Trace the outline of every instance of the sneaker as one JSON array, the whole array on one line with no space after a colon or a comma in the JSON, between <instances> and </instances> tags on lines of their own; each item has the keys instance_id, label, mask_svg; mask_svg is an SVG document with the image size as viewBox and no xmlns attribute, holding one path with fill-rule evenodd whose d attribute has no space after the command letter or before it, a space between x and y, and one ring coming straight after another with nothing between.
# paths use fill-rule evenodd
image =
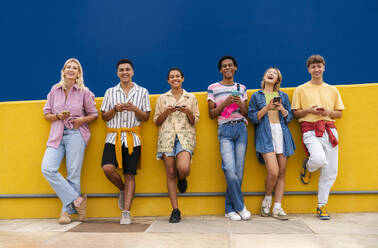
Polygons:
<instances>
[{"instance_id":1,"label":"sneaker","mask_svg":"<svg viewBox=\"0 0 378 248\"><path fill-rule=\"evenodd\" d=\"M303 161L302 166L302 167L300 171L300 180L301 180L303 184L308 184L310 182L311 178L311 174L306 167L307 161L308 163L308 158L307 158Z\"/></svg>"},{"instance_id":2,"label":"sneaker","mask_svg":"<svg viewBox=\"0 0 378 248\"><path fill-rule=\"evenodd\" d=\"M331 218L326 209L325 206L321 206L323 207L318 207L317 210L317 214L321 221L322 220L330 220L330 218Z\"/></svg>"},{"instance_id":3,"label":"sneaker","mask_svg":"<svg viewBox=\"0 0 378 248\"><path fill-rule=\"evenodd\" d=\"M185 193L187 189L187 182L186 178L185 178L181 180L178 178L177 186L180 193Z\"/></svg>"},{"instance_id":4,"label":"sneaker","mask_svg":"<svg viewBox=\"0 0 378 248\"><path fill-rule=\"evenodd\" d=\"M84 220L86 216L87 197L88 196L84 195L82 196L83 200L79 206L78 207L74 206L76 211L78 215L78 220L80 221L84 221Z\"/></svg>"},{"instance_id":5,"label":"sneaker","mask_svg":"<svg viewBox=\"0 0 378 248\"><path fill-rule=\"evenodd\" d=\"M124 192L123 190L119 192L118 201L118 207L122 210L124 210Z\"/></svg>"},{"instance_id":6,"label":"sneaker","mask_svg":"<svg viewBox=\"0 0 378 248\"><path fill-rule=\"evenodd\" d=\"M282 208L273 208L272 213L272 217L275 218L282 220L287 220L289 219L287 215Z\"/></svg>"},{"instance_id":7,"label":"sneaker","mask_svg":"<svg viewBox=\"0 0 378 248\"><path fill-rule=\"evenodd\" d=\"M121 226L122 225L126 225L131 224L131 220L130 211L124 210L123 209L120 221Z\"/></svg>"},{"instance_id":8,"label":"sneaker","mask_svg":"<svg viewBox=\"0 0 378 248\"><path fill-rule=\"evenodd\" d=\"M226 213L225 216L226 217L230 218L230 220L235 221L240 221L242 219L240 215L233 211L232 212Z\"/></svg>"},{"instance_id":9,"label":"sneaker","mask_svg":"<svg viewBox=\"0 0 378 248\"><path fill-rule=\"evenodd\" d=\"M58 223L62 225L71 223L71 219L69 214L66 212L62 212L59 219Z\"/></svg>"},{"instance_id":10,"label":"sneaker","mask_svg":"<svg viewBox=\"0 0 378 248\"><path fill-rule=\"evenodd\" d=\"M247 220L251 217L251 213L246 209L246 206L244 206L243 210L237 213L240 215L240 216L242 220Z\"/></svg>"},{"instance_id":11,"label":"sneaker","mask_svg":"<svg viewBox=\"0 0 378 248\"><path fill-rule=\"evenodd\" d=\"M262 203L260 212L261 216L265 217L269 217L270 215L271 202L270 202L266 199L264 198L263 202Z\"/></svg>"},{"instance_id":12,"label":"sneaker","mask_svg":"<svg viewBox=\"0 0 378 248\"><path fill-rule=\"evenodd\" d=\"M181 218L181 213L179 209L178 208L174 208L176 209L173 209L170 217L169 220L170 223L176 223L180 222Z\"/></svg>"}]
</instances>

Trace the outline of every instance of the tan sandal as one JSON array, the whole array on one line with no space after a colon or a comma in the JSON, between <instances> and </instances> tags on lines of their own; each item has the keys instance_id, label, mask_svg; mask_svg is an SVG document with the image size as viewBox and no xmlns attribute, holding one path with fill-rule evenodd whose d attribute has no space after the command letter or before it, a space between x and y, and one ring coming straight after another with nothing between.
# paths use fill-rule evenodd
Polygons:
<instances>
[{"instance_id":1,"label":"tan sandal","mask_svg":"<svg viewBox=\"0 0 378 248\"><path fill-rule=\"evenodd\" d=\"M83 200L81 203L77 208L75 205L75 210L77 211L78 215L78 220L83 222L86 217L86 211L87 201L87 197L88 196L84 195L82 196Z\"/></svg>"},{"instance_id":2,"label":"tan sandal","mask_svg":"<svg viewBox=\"0 0 378 248\"><path fill-rule=\"evenodd\" d=\"M66 224L70 224L71 223L71 219L70 215L66 212L62 212L59 219L58 223L62 225Z\"/></svg>"}]
</instances>

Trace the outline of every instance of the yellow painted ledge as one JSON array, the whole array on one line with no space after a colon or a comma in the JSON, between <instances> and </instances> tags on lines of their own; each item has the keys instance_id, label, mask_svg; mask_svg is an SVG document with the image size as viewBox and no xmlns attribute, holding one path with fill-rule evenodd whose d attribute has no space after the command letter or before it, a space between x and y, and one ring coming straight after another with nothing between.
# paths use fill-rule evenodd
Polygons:
<instances>
[{"instance_id":1,"label":"yellow painted ledge","mask_svg":"<svg viewBox=\"0 0 378 248\"><path fill-rule=\"evenodd\" d=\"M51 123L44 120L42 111L45 101L24 101L22 102L0 102L0 113L2 117L0 124L0 195L29 194L55 194L41 173L41 163ZM339 161L339 170L338 177L331 191L378 191L378 172L376 168L378 149L378 102L376 98L378 94L378 84L364 84L360 85L337 85L346 107L342 119L336 121L340 138ZM209 119L205 92L195 93L199 102L201 116L197 128L197 145L192 162L191 173L188 179L188 192L224 192L226 188L224 176L220 166L220 156L217 137L217 125L215 120ZM156 151L157 129L152 120L157 95L151 95L151 103L152 109L150 121L143 124L142 169L138 171L136 193L166 193L166 180L163 162L156 160ZM82 192L91 194L102 193L117 193L117 189L106 180L101 168L101 159L105 134L105 124L100 118L91 125L92 138L87 148L82 173ZM59 216L61 204L57 198L19 199L0 198L0 218L46 218ZM286 175L286 191L317 191L318 173L314 174L312 182L308 185L300 184L299 171L302 161L305 156L301 143L299 124L295 120L289 125L297 147L295 154L289 158ZM263 192L266 172L263 165L258 164L255 154L253 125L249 124L248 129L249 137L242 191L247 192ZM378 212L378 195L331 195L328 206L330 212ZM224 197L219 196L209 197L179 197L179 205L184 215L224 214ZM169 199L165 197L136 197L133 202L132 215L140 216L168 215L171 210ZM88 198L88 217L111 217L120 215L116 198ZM316 210L317 195L284 196L283 205L287 213L312 213ZM253 213L257 213L263 196L245 196L245 203ZM292 98L293 88L282 89ZM96 98L97 108L101 106L102 98ZM257 90L248 90L248 97ZM65 165L62 165L61 171L65 176Z\"/></svg>"}]
</instances>

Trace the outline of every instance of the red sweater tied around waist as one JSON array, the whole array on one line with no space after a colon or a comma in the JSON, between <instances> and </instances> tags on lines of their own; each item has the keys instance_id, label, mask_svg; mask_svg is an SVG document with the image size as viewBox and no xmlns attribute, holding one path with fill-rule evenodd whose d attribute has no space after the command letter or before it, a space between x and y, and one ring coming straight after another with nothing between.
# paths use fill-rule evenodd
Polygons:
<instances>
[{"instance_id":1,"label":"red sweater tied around waist","mask_svg":"<svg viewBox=\"0 0 378 248\"><path fill-rule=\"evenodd\" d=\"M309 153L306 147L303 142L303 135L305 132L315 130L315 133L316 137L322 137L324 133L325 130L329 136L329 140L333 148L334 147L338 145L338 141L336 137L332 134L331 128L335 128L336 130L336 127L333 122L329 121L319 120L320 121L312 122L301 122L302 138L302 143L304 146L305 151L308 157Z\"/></svg>"}]
</instances>

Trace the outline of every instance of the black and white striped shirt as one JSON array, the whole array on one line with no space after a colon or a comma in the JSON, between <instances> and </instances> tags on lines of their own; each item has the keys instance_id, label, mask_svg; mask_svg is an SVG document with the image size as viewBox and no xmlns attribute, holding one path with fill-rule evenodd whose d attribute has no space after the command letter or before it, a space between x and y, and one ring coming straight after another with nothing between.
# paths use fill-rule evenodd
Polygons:
<instances>
[{"instance_id":1,"label":"black and white striped shirt","mask_svg":"<svg viewBox=\"0 0 378 248\"><path fill-rule=\"evenodd\" d=\"M120 83L113 87L108 89L105 94L100 110L104 112L111 110L117 104L130 102L134 105L141 110L146 112L150 112L151 110L149 95L148 90L140 86L133 82L133 86L130 90L127 97L120 85ZM140 121L136 117L135 113L131 111L124 111L120 112L117 112L113 118L107 122L107 128L132 128L140 125ZM108 143L115 144L116 133L108 133L105 142ZM137 135L133 134L134 147L141 145L140 141ZM122 131L121 136L122 143L127 147L127 142L126 133Z\"/></svg>"}]
</instances>

